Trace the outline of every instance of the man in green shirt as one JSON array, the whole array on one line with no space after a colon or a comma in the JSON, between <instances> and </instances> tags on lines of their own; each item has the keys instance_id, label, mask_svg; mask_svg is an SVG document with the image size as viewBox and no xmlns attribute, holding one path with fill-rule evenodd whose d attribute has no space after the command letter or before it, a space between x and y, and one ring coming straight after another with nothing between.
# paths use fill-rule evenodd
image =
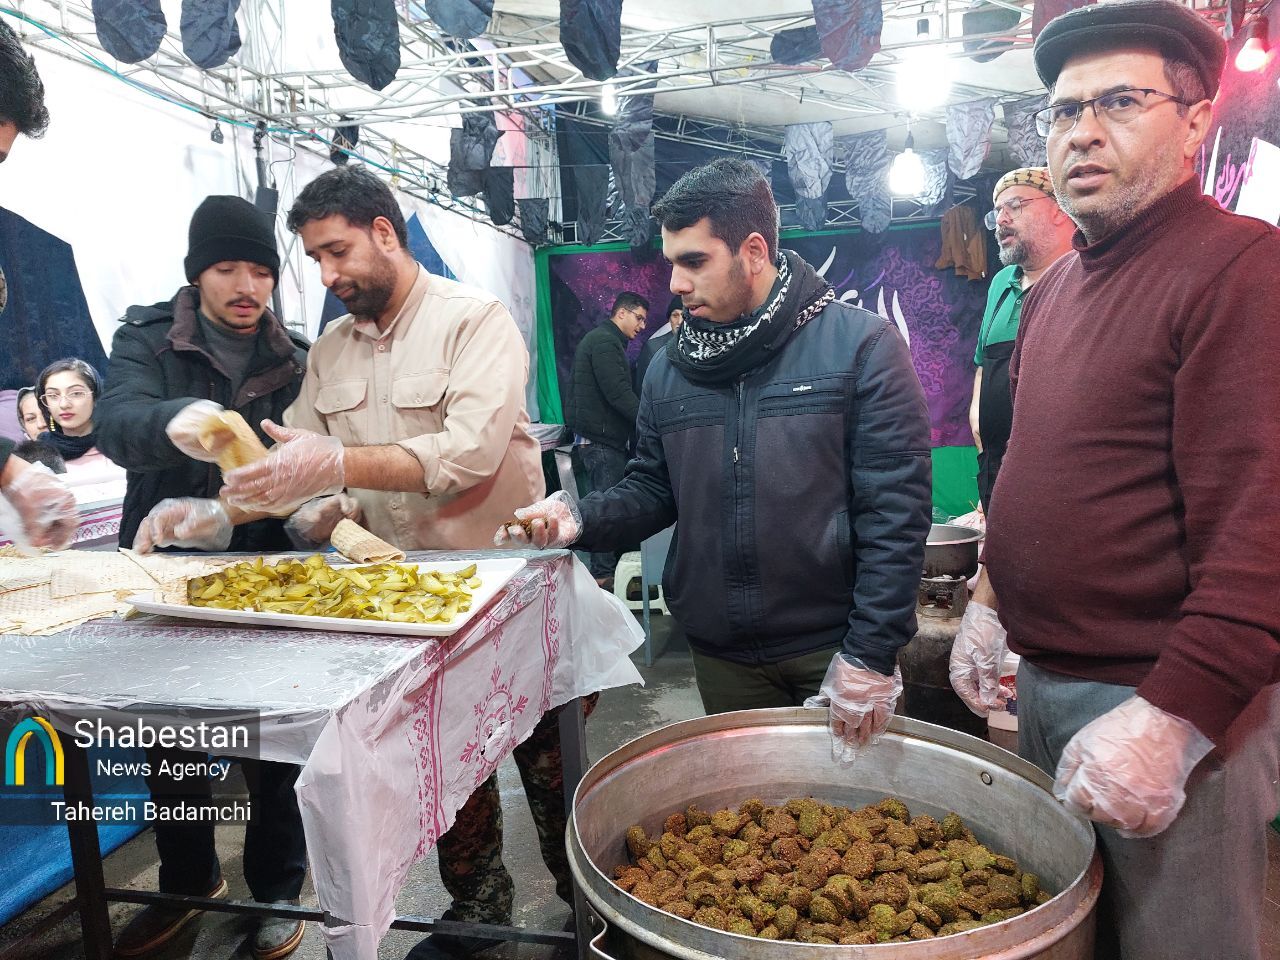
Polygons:
<instances>
[{"instance_id":1,"label":"man in green shirt","mask_svg":"<svg viewBox=\"0 0 1280 960\"><path fill-rule=\"evenodd\" d=\"M986 511L1010 434L1013 414L1007 366L1016 340L1022 304L1026 292L1055 260L1070 250L1075 225L1056 203L1047 167L1031 167L1012 170L998 181L993 192L994 209L986 215L986 227L995 231L1004 268L991 279L987 303L975 353L976 370L969 419L978 452L978 486L982 509Z\"/></svg>"}]
</instances>

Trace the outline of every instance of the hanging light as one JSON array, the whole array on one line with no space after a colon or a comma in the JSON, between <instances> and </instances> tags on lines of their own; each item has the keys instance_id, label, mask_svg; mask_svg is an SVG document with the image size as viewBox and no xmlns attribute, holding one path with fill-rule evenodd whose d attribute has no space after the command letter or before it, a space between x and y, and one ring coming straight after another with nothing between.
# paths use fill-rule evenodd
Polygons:
<instances>
[{"instance_id":1,"label":"hanging light","mask_svg":"<svg viewBox=\"0 0 1280 960\"><path fill-rule=\"evenodd\" d=\"M1242 72L1252 72L1262 69L1267 62L1269 49L1267 44L1266 27L1266 21L1260 17L1255 16L1245 28L1246 40L1235 58L1235 67Z\"/></svg>"},{"instance_id":2,"label":"hanging light","mask_svg":"<svg viewBox=\"0 0 1280 960\"><path fill-rule=\"evenodd\" d=\"M905 197L913 197L921 195L925 188L925 170L922 158L915 152L913 135L909 132L907 136L904 151L895 158L889 171L889 187L892 194Z\"/></svg>"},{"instance_id":3,"label":"hanging light","mask_svg":"<svg viewBox=\"0 0 1280 960\"><path fill-rule=\"evenodd\" d=\"M951 89L950 62L942 45L927 43L931 38L928 18L917 19L917 44L904 50L897 68L897 98L902 105L913 111L925 110L939 106L947 100Z\"/></svg>"},{"instance_id":4,"label":"hanging light","mask_svg":"<svg viewBox=\"0 0 1280 960\"><path fill-rule=\"evenodd\" d=\"M619 107L619 103L616 86L613 82L607 82L601 87L600 105L601 111L607 115L612 116L617 114Z\"/></svg>"}]
</instances>

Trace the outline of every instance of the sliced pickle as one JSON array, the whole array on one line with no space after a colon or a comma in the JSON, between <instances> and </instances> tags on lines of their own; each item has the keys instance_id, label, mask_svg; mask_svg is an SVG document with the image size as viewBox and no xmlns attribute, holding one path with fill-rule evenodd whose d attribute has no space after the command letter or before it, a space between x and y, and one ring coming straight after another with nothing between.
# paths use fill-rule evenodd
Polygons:
<instances>
[{"instance_id":1,"label":"sliced pickle","mask_svg":"<svg viewBox=\"0 0 1280 960\"><path fill-rule=\"evenodd\" d=\"M270 564L258 557L207 576L194 578L187 583L190 604L215 609L259 611L310 616L410 623L449 623L472 608L472 592L482 585L474 564L456 572L422 571L410 564L382 563L359 567L331 567L321 555L314 555L303 560L289 559Z\"/></svg>"}]
</instances>

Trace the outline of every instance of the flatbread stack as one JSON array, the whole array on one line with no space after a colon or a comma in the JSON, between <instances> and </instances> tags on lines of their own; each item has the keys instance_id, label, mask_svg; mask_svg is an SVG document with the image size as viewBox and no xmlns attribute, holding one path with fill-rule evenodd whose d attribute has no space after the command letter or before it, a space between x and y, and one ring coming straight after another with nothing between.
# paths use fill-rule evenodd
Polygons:
<instances>
[{"instance_id":1,"label":"flatbread stack","mask_svg":"<svg viewBox=\"0 0 1280 960\"><path fill-rule=\"evenodd\" d=\"M199 433L199 442L204 449L217 457L217 464L223 473L250 464L267 456L268 451L256 434L240 414L234 411L222 411L208 416Z\"/></svg>"},{"instance_id":2,"label":"flatbread stack","mask_svg":"<svg viewBox=\"0 0 1280 960\"><path fill-rule=\"evenodd\" d=\"M330 538L331 545L346 558L356 563L368 563L399 562L405 560L407 554L382 540L349 519L344 518L335 527Z\"/></svg>"}]
</instances>

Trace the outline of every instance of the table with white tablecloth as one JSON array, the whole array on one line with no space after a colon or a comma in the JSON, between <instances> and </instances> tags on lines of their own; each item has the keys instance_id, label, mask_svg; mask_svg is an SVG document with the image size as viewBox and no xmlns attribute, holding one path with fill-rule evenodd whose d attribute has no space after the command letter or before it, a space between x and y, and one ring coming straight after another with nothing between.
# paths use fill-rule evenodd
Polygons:
<instances>
[{"instance_id":1,"label":"table with white tablecloth","mask_svg":"<svg viewBox=\"0 0 1280 960\"><path fill-rule=\"evenodd\" d=\"M567 551L513 553L528 560L494 602L452 636L437 639L379 636L372 622L369 634L255 628L157 617L95 621L50 637L0 636L0 702L28 707L65 729L78 708L147 713L153 723L170 708L176 717L202 711L260 715L259 736L252 755L304 766L297 785L316 893L327 920L324 932L336 960L374 958L379 941L395 918L395 899L413 863L430 850L472 792L531 731L544 713L593 691L643 681L628 657L643 637L634 619ZM412 553L409 561L423 563L496 554Z\"/></svg>"}]
</instances>

